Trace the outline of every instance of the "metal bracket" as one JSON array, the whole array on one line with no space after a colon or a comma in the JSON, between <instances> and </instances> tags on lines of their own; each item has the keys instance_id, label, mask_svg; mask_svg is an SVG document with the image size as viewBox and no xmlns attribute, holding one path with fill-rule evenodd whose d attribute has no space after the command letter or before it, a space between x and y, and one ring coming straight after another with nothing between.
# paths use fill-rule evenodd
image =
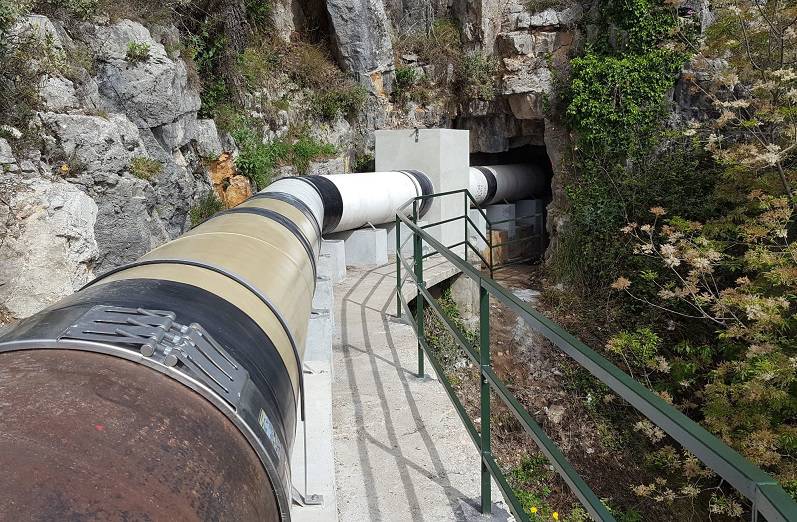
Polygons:
<instances>
[{"instance_id":1,"label":"metal bracket","mask_svg":"<svg viewBox=\"0 0 797 522\"><path fill-rule=\"evenodd\" d=\"M316 317L324 317L329 316L330 312L330 310L329 309L321 308L313 308L311 311L311 318Z\"/></svg>"},{"instance_id":2,"label":"metal bracket","mask_svg":"<svg viewBox=\"0 0 797 522\"><path fill-rule=\"evenodd\" d=\"M323 505L323 495L315 494L310 494L304 495L294 486L292 486L293 499L294 503L302 507Z\"/></svg>"},{"instance_id":3,"label":"metal bracket","mask_svg":"<svg viewBox=\"0 0 797 522\"><path fill-rule=\"evenodd\" d=\"M235 408L240 401L242 390L248 379L248 374L201 325L194 323L184 325L176 322L176 314L170 311L128 308L100 305L92 308L61 334L58 340L65 339L95 341L119 345L129 345L137 347L142 356L153 359L169 367L179 366L190 371L192 375L215 391Z\"/></svg>"}]
</instances>

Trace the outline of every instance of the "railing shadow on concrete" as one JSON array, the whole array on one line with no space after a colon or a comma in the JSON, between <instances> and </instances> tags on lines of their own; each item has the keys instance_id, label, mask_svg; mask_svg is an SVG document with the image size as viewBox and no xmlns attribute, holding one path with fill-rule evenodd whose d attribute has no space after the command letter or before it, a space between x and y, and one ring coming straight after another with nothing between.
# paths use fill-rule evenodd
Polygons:
<instances>
[{"instance_id":1,"label":"railing shadow on concrete","mask_svg":"<svg viewBox=\"0 0 797 522\"><path fill-rule=\"evenodd\" d=\"M489 514L491 507L491 477L495 480L518 521L530 521L491 452L490 421L490 397L495 393L523 427L594 520L615 521L607 507L585 482L559 449L493 370L491 362L489 309L491 297L512 310L533 329L570 357L694 455L750 501L751 521L759 521L760 514L769 522L797 521L797 505L772 477L752 464L699 425L674 408L575 337L516 297L492 278L495 269L489 257L485 257L468 239L469 225L474 228L485 243L492 246L490 239L480 232L469 216L469 207L479 208L470 193L465 189L412 198L396 211L396 260L397 316L404 315L415 331L418 339L418 377L424 376L424 356L430 362L481 456L481 510ZM474 346L448 316L426 286L424 279L424 260L437 253L479 286L479 346ZM424 313L427 304L480 372L480 430L471 420L425 338ZM436 223L418 224L419 201L462 193L465 205L463 215ZM463 242L445 246L432 236L427 229L462 219L466 223ZM413 264L402 257L401 224L409 230L413 245ZM417 288L414 316L402 289L406 281ZM474 252L487 270L476 269L468 259L468 251ZM462 256L453 250L464 246ZM423 244L429 245L431 251L424 253ZM486 221L486 212L478 209ZM402 278L402 265L406 274Z\"/></svg>"}]
</instances>

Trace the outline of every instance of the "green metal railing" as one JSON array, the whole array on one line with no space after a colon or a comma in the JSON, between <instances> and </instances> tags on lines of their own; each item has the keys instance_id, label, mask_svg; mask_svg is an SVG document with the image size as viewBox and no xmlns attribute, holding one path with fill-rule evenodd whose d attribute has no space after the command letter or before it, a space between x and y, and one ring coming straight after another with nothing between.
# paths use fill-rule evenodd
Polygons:
<instances>
[{"instance_id":1,"label":"green metal railing","mask_svg":"<svg viewBox=\"0 0 797 522\"><path fill-rule=\"evenodd\" d=\"M422 230L443 225L461 220L464 220L465 236L466 240L470 229L477 233L479 237L485 245L486 255L479 251L476 245L469 241L462 241L447 248L453 248L465 246L464 257L468 261L468 252L472 251L482 262L492 277L496 271L509 266L534 259L534 254L528 257L519 256L501 261L494 259L495 249L535 241L537 250L541 255L544 239L544 235L541 229L542 210L536 214L501 220L489 220L485 211L479 207L470 193L466 190L455 190L422 197L421 200L430 197L443 197L463 194L463 215L419 226ZM498 229L498 225L526 223L529 222L540 225L534 233L529 235L520 234L517 238L497 243L493 241L493 230ZM470 208L479 213L484 221L486 232L482 233L480 229L469 215ZM418 219L419 205L411 200L405 206L412 202L412 210L413 222L417 223ZM398 233L396 245L397 251L404 248L412 237L402 243ZM435 252L424 254L424 259L433 256ZM397 220L397 227L401 226Z\"/></svg>"},{"instance_id":2,"label":"green metal railing","mask_svg":"<svg viewBox=\"0 0 797 522\"><path fill-rule=\"evenodd\" d=\"M542 335L683 446L751 502L751 519L758 522L760 513L769 522L797 521L797 505L772 477L746 460L711 434L570 334L523 302L467 260L469 250L475 252L486 267L492 266L469 240L469 227L478 228L468 215L468 206L477 206L467 189L413 198L397 210L396 221L397 316L403 313L416 332L418 341L418 377L424 376L424 354L433 367L471 438L481 454L481 507L483 514L491 511L491 477L496 481L517 521L530 521L491 452L490 421L490 397L494 392L519 422L592 517L600 521L615 520L605 505L583 480L554 443L495 373L491 365L489 308L491 297L515 312L534 330ZM424 259L437 253L479 285L479 346L473 346L462 331L454 324L426 287L424 277ZM425 337L424 313L427 304L468 357L480 370L480 407L481 429L476 428L430 348ZM464 193L466 208L463 216L418 227L419 202L427 198L438 198ZM459 220L465 220L464 241L446 247L428 233L426 229ZM413 264L402 257L401 225L409 229L413 243ZM403 285L409 279L417 289L414 320L409 304L402 294ZM451 249L464 246L464 255L457 254ZM425 242L433 252L424 254L422 247ZM482 239L489 245L488 240L479 232ZM402 265L407 275L402 278Z\"/></svg>"}]
</instances>

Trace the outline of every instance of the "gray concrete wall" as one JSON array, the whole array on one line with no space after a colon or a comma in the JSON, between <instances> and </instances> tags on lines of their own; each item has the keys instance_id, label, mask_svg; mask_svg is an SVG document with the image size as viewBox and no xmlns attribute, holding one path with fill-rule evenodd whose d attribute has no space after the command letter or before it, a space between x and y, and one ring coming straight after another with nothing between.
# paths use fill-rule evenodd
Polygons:
<instances>
[{"instance_id":1,"label":"gray concrete wall","mask_svg":"<svg viewBox=\"0 0 797 522\"><path fill-rule=\"evenodd\" d=\"M516 208L515 204L495 204L487 206L486 211L488 220L492 223L516 218ZM492 225L493 230L498 230L507 231L510 239L515 239L515 223L510 221L511 222L498 223Z\"/></svg>"},{"instance_id":2,"label":"gray concrete wall","mask_svg":"<svg viewBox=\"0 0 797 522\"><path fill-rule=\"evenodd\" d=\"M433 183L435 192L465 189L469 187L469 133L465 130L443 129L402 129L400 130L377 130L375 134L375 167L377 171L400 170L419 170L427 174ZM427 222L435 222L461 215L465 212L464 196L458 195L437 199L432 207L424 217ZM464 240L464 224L460 221L429 229L430 233L447 246Z\"/></svg>"}]
</instances>

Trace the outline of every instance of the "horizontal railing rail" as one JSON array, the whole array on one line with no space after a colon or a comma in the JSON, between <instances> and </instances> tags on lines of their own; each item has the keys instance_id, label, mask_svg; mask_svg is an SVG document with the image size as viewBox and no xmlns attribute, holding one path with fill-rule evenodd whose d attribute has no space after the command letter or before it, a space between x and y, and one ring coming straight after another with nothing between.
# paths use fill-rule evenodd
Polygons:
<instances>
[{"instance_id":1,"label":"horizontal railing rail","mask_svg":"<svg viewBox=\"0 0 797 522\"><path fill-rule=\"evenodd\" d=\"M468 215L469 202L478 207L467 189L412 198L398 209L396 217L396 254L397 316L405 315L418 337L418 376L424 376L424 355L432 365L476 447L480 450L482 463L481 508L487 514L491 508L490 477L494 478L517 520L530 521L492 454L490 447L490 394L494 392L507 407L589 513L595 520L608 521L615 520L607 508L571 465L561 451L495 373L491 364L489 334L489 306L491 297L515 312L526 323L659 427L750 501L752 520L757 520L760 513L770 522L797 521L797 505L786 491L769 475L749 462L702 427L677 410L561 327L526 304L467 260L467 251L479 251L469 242L468 223L478 230ZM422 261L434 254L442 256L464 275L480 285L479 347L470 343L465 334L452 321L426 287ZM479 369L481 382L480 429L471 420L425 338L424 311L427 304L464 353ZM456 221L449 219L437 223L418 225L419 201L465 192L465 240L454 245L445 246L426 230L433 226ZM413 244L413 263L406 262L401 253L401 225L408 228ZM415 318L402 292L403 285L409 281L416 287ZM451 250L465 244L464 257ZM432 249L425 254L421 251L424 243ZM492 268L480 254L484 266ZM402 278L402 266L408 275ZM479 209L485 219L487 213ZM412 204L412 213L407 211Z\"/></svg>"},{"instance_id":2,"label":"horizontal railing rail","mask_svg":"<svg viewBox=\"0 0 797 522\"><path fill-rule=\"evenodd\" d=\"M500 225L528 223L534 223L541 218L542 214L540 213L499 220L490 220L486 212L466 189L458 189L430 195L424 195L414 198L420 201L431 198L437 198L462 194L464 198L464 214L431 223L417 225L424 230L463 220L465 224L465 233L467 238L469 231L474 231L484 244L487 251L487 257L480 251L477 246L470 242L466 243L466 250L474 253L488 269L491 275L497 271L510 266L535 259L535 255L510 257L506 259L494 259L494 252L503 247L521 244L526 244L535 239L541 244L544 237L542 230L536 230L533 235L523 235L505 241L497 242L493 239L493 231L501 230ZM468 209L479 213L485 224L486 235L471 217ZM463 244L447 245L447 248L452 249ZM401 208L409 215L408 204ZM409 239L400 245L403 250Z\"/></svg>"}]
</instances>

